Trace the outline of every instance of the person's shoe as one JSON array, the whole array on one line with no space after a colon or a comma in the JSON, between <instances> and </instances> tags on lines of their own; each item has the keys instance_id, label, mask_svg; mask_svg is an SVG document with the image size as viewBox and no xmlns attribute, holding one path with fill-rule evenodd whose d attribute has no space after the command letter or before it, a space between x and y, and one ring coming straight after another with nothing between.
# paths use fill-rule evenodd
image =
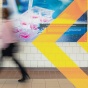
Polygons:
<instances>
[{"instance_id":1,"label":"person's shoe","mask_svg":"<svg viewBox=\"0 0 88 88\"><path fill-rule=\"evenodd\" d=\"M23 79L19 79L18 82L25 82L25 78L21 78Z\"/></svg>"},{"instance_id":2,"label":"person's shoe","mask_svg":"<svg viewBox=\"0 0 88 88\"><path fill-rule=\"evenodd\" d=\"M24 82L28 80L29 79L30 79L29 75L26 75L26 76L18 80L18 82Z\"/></svg>"}]
</instances>

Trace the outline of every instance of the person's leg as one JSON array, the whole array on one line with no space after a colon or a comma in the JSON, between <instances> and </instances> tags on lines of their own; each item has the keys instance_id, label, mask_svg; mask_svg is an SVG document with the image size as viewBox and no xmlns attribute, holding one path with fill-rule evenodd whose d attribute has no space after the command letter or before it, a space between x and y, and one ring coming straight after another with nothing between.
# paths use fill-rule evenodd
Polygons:
<instances>
[{"instance_id":1,"label":"person's leg","mask_svg":"<svg viewBox=\"0 0 88 88\"><path fill-rule=\"evenodd\" d=\"M10 54L9 54L12 58L13 61L17 64L22 75L22 78L19 80L17 81L21 82L25 81L28 77L29 79L29 77L25 69L22 65L16 58L14 54L15 53L17 53L17 51L14 51L18 48L16 43L11 43L13 44L10 44L8 51L10 51Z\"/></svg>"},{"instance_id":2,"label":"person's leg","mask_svg":"<svg viewBox=\"0 0 88 88\"><path fill-rule=\"evenodd\" d=\"M3 66L2 68L3 64L3 59L5 56L5 50L3 49L1 50L0 61L0 71L1 73Z\"/></svg>"},{"instance_id":3,"label":"person's leg","mask_svg":"<svg viewBox=\"0 0 88 88\"><path fill-rule=\"evenodd\" d=\"M3 62L3 55L1 55L0 58L0 71L1 73Z\"/></svg>"},{"instance_id":4,"label":"person's leg","mask_svg":"<svg viewBox=\"0 0 88 88\"><path fill-rule=\"evenodd\" d=\"M12 58L15 63L19 66L20 71L22 75L22 78L19 80L17 81L22 82L26 80L26 79L30 78L25 69L21 64L16 58L13 54Z\"/></svg>"}]
</instances>

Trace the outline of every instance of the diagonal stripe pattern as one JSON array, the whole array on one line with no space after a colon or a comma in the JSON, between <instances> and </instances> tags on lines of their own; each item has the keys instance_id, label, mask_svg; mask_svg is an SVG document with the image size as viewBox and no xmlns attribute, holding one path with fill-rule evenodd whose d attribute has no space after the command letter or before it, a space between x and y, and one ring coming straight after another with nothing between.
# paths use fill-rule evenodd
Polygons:
<instances>
[{"instance_id":1,"label":"diagonal stripe pattern","mask_svg":"<svg viewBox=\"0 0 88 88\"><path fill-rule=\"evenodd\" d=\"M76 20L84 13L85 13L87 9L86 9L87 7L86 6L87 0L74 0L60 15L60 16L51 23L47 29L45 29L43 33L36 38L33 42L33 43L47 58L51 63L52 61L52 65L53 63L59 71L60 70L66 77L69 81L71 81L76 88L88 88L88 76L74 63L75 62L71 60L60 48L61 47L58 47L55 43L58 38L60 38L61 35L66 31L67 31L68 28L73 25ZM66 24L64 23L69 24L68 26L64 27L60 26L62 24ZM56 24L59 24L59 26L53 26L55 27L51 26ZM58 29L61 29L61 31L60 35L59 32L60 30ZM54 31L53 32L53 33L50 32ZM72 19L74 20L69 20ZM68 16L67 14L68 12Z\"/></svg>"},{"instance_id":2,"label":"diagonal stripe pattern","mask_svg":"<svg viewBox=\"0 0 88 88\"><path fill-rule=\"evenodd\" d=\"M87 35L87 42L84 42L78 41L78 43L88 54L88 32L86 33ZM87 12L88 10L88 0L87 1ZM88 21L87 20L87 22L88 22ZM87 25L88 25L88 24L87 23Z\"/></svg>"}]
</instances>

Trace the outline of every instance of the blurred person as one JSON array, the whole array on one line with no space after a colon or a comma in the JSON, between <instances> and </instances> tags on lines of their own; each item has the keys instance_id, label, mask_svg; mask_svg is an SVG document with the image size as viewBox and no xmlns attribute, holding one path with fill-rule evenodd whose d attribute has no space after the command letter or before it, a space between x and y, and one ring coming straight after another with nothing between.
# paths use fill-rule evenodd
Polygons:
<instances>
[{"instance_id":1,"label":"blurred person","mask_svg":"<svg viewBox=\"0 0 88 88\"><path fill-rule=\"evenodd\" d=\"M25 69L21 64L16 58L14 53L17 53L18 51L18 47L19 49L18 44L18 40L14 32L14 28L13 23L9 18L10 14L10 10L6 8L3 8L2 11L2 19L3 17L2 26L2 33L1 37L2 41L1 56L0 61L1 65L3 62L3 57L10 56L8 57L12 57L12 59L18 66L22 75L22 78L17 81L19 82L24 82L29 78L30 78Z\"/></svg>"}]
</instances>

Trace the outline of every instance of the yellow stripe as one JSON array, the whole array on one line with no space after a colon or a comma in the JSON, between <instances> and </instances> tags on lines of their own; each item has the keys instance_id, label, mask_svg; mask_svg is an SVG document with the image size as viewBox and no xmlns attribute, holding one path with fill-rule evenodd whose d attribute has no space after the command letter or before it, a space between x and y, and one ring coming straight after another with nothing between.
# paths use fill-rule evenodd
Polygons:
<instances>
[{"instance_id":1,"label":"yellow stripe","mask_svg":"<svg viewBox=\"0 0 88 88\"><path fill-rule=\"evenodd\" d=\"M34 45L42 52L53 65L57 68L59 69L57 70L60 70L63 75L71 82L72 82L75 87L78 88L85 88L83 87L88 88L88 76L74 63L75 62L71 60L60 48L61 47L56 46L56 44L54 43L49 42L51 43L49 43L45 42L47 43L43 42L38 43L40 42L33 42Z\"/></svg>"},{"instance_id":2,"label":"yellow stripe","mask_svg":"<svg viewBox=\"0 0 88 88\"><path fill-rule=\"evenodd\" d=\"M58 47L55 43L58 38L60 38L63 33L72 25L73 25L76 20L87 10L87 5L86 7L87 1L88 0L74 0L70 6L69 4L69 7L64 11L62 13L58 18L54 20L48 28L47 27L45 31L44 29L44 32L33 41L33 43L47 58L51 63L52 61L52 65L53 63L56 67L57 68L65 75L67 79L71 81L76 88L88 88L88 76L74 63L75 62L71 60L60 48L61 47ZM57 26L56 24L62 25L60 24L62 23L67 23L69 24L68 25L64 27L62 26ZM74 72L70 71L74 69ZM65 19L65 20L63 19L64 17ZM66 19L68 19L68 23L67 20ZM52 26L53 24L54 26L54 27ZM68 73L67 71L68 69Z\"/></svg>"},{"instance_id":3,"label":"yellow stripe","mask_svg":"<svg viewBox=\"0 0 88 88\"><path fill-rule=\"evenodd\" d=\"M78 42L79 45L85 50L86 50L87 54L88 52L88 42Z\"/></svg>"},{"instance_id":4,"label":"yellow stripe","mask_svg":"<svg viewBox=\"0 0 88 88\"><path fill-rule=\"evenodd\" d=\"M88 31L87 33L87 42L78 42L78 43L88 54Z\"/></svg>"}]
</instances>

